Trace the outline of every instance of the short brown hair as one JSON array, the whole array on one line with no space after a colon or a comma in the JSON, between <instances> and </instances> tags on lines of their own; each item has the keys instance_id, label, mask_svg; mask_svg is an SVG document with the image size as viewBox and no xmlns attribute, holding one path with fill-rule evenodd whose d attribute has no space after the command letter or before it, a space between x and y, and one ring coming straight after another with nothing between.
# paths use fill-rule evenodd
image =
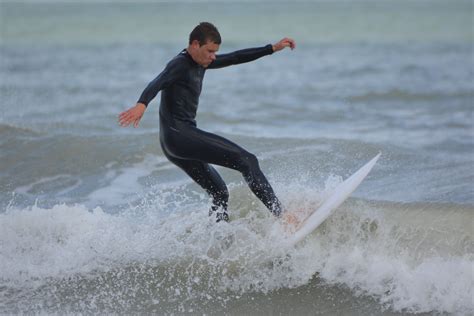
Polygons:
<instances>
[{"instance_id":1,"label":"short brown hair","mask_svg":"<svg viewBox=\"0 0 474 316\"><path fill-rule=\"evenodd\" d=\"M221 37L219 32L215 26L211 23L207 22L202 22L196 26L190 34L189 39L189 45L195 40L199 41L200 46L205 45L209 41L219 45L221 44Z\"/></svg>"}]
</instances>

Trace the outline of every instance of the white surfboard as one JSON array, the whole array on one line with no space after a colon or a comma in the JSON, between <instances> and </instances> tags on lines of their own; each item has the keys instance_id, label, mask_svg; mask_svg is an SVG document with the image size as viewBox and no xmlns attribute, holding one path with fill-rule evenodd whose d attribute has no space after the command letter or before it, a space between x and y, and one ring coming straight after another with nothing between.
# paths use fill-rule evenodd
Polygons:
<instances>
[{"instance_id":1,"label":"white surfboard","mask_svg":"<svg viewBox=\"0 0 474 316\"><path fill-rule=\"evenodd\" d=\"M288 246L293 246L315 230L324 220L328 218L331 213L341 205L361 183L371 170L381 155L380 153L376 156L351 176L336 187L329 197L310 215L306 219L295 232L289 235L286 240Z\"/></svg>"}]
</instances>

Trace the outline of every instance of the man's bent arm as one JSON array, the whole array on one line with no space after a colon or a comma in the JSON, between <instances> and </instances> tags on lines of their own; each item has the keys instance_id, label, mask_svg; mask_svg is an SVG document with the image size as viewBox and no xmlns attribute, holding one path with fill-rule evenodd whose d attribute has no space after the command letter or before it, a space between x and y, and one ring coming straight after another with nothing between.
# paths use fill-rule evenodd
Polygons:
<instances>
[{"instance_id":1,"label":"man's bent arm","mask_svg":"<svg viewBox=\"0 0 474 316\"><path fill-rule=\"evenodd\" d=\"M145 111L147 106L157 94L159 91L164 89L177 80L183 74L184 64L173 59L160 74L153 80L149 83L142 93L135 106L119 114L119 122L121 126L127 126L131 124L135 127L137 127Z\"/></svg>"},{"instance_id":2,"label":"man's bent arm","mask_svg":"<svg viewBox=\"0 0 474 316\"><path fill-rule=\"evenodd\" d=\"M146 107L153 100L158 93L160 91L167 87L179 78L179 77L184 72L182 71L183 67L182 63L172 60L166 67L156 78L149 83L140 96L137 102L145 105Z\"/></svg>"}]
</instances>

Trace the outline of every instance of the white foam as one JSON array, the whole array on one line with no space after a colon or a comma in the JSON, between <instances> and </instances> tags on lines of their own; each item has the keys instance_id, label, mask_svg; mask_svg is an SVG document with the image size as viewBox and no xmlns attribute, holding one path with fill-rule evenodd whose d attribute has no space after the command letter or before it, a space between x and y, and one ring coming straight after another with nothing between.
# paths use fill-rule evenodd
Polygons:
<instances>
[{"instance_id":1,"label":"white foam","mask_svg":"<svg viewBox=\"0 0 474 316\"><path fill-rule=\"evenodd\" d=\"M116 215L107 214L100 208L89 209L81 205L57 205L47 210L36 206L22 210L11 208L0 216L0 261L2 265L1 279L7 286L30 287L32 282L42 284L49 278L60 278L80 274L87 274L121 268L131 264L153 262L154 266L167 266L166 272L181 281L172 286L173 296L185 296L189 299L210 295L214 297L229 290L245 293L252 291L267 292L283 288L290 288L307 284L316 272L326 284L341 284L350 288L357 294L372 296L387 307L397 311L425 312L429 311L467 314L473 311L472 268L474 260L472 254L454 255L448 254L426 255L414 261L416 246L410 249L400 248L399 239L412 238L394 223L385 219L383 212L378 212L365 205L341 208L307 240L294 249L281 249L278 237L270 234L275 219L259 204L242 204L243 211L234 210L231 223L216 224L207 216L208 202L192 202L177 191L163 192L141 210L143 214L137 217L133 210L126 214ZM291 183L275 187L288 207L305 208L315 206L325 193ZM337 176L327 180L328 191L338 180ZM170 215L161 216L171 205L175 209ZM244 187L231 188L231 196L237 190L247 191ZM168 194L173 196L172 202L166 202ZM196 283L201 283L199 289L194 288Z\"/></svg>"},{"instance_id":2,"label":"white foam","mask_svg":"<svg viewBox=\"0 0 474 316\"><path fill-rule=\"evenodd\" d=\"M25 210L11 210L0 215L0 221L2 229L0 233L1 246L0 255L2 266L2 279L20 283L33 280L90 271L101 266L97 259L107 260L111 250L114 246L112 230L123 220L103 213L100 208L90 211L83 206L57 205L50 209L42 209L35 206ZM127 225L122 228L123 233Z\"/></svg>"},{"instance_id":3,"label":"white foam","mask_svg":"<svg viewBox=\"0 0 474 316\"><path fill-rule=\"evenodd\" d=\"M450 254L460 251L443 252L442 240L446 237L436 230L439 240L433 240L426 250L420 248L421 242L429 243L418 237L429 235L431 229L437 229L428 226L408 227L402 223L387 220L382 212L371 210L366 205L363 209L355 208L338 211L302 248L319 246L320 253L316 256L313 268L320 272L320 277L330 284L344 284L357 293L372 296L389 308L401 312L443 312L459 314L468 314L474 312L473 297L473 270L474 254L467 252L457 255ZM461 231L458 238L463 239L467 237ZM468 238L473 239L472 233ZM445 234L451 234L448 230Z\"/></svg>"},{"instance_id":4,"label":"white foam","mask_svg":"<svg viewBox=\"0 0 474 316\"><path fill-rule=\"evenodd\" d=\"M366 249L357 248L345 248L324 252L327 256L322 263L320 260L317 268L320 272L320 276L329 283L336 284L344 284L352 289L357 293L373 296L383 304L397 311L405 311L418 313L434 311L463 314L473 311L472 292L473 285L472 274L473 260L472 256L447 258L427 258L420 264L413 266L409 265L403 257L399 258L381 253L372 253Z\"/></svg>"}]
</instances>

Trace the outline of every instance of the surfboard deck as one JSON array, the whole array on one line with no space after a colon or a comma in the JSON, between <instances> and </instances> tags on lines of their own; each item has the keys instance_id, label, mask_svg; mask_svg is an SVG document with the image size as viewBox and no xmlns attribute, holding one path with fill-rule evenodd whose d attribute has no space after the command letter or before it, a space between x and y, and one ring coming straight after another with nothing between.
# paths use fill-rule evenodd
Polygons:
<instances>
[{"instance_id":1,"label":"surfboard deck","mask_svg":"<svg viewBox=\"0 0 474 316\"><path fill-rule=\"evenodd\" d=\"M328 197L324 200L322 204L309 215L306 218L303 222L299 224L297 229L286 237L286 246L293 246L302 240L311 233L329 217L354 191L361 183L372 169L381 155L381 152L372 159L347 179L338 185Z\"/></svg>"}]
</instances>

